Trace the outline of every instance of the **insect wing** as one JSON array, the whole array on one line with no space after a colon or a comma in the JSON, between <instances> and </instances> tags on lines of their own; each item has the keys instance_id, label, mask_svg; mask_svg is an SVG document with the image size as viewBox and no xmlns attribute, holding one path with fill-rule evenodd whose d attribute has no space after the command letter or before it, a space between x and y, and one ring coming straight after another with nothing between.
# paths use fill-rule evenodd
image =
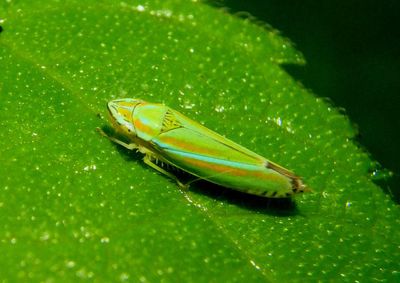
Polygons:
<instances>
[{"instance_id":1,"label":"insect wing","mask_svg":"<svg viewBox=\"0 0 400 283\"><path fill-rule=\"evenodd\" d=\"M188 118L176 111L169 109L163 122L162 130L158 136L154 137L151 141L154 147L165 160L183 170L207 180L228 187L246 191L253 190L251 193L260 194L274 193L276 191L290 191L291 187L290 180L275 171L265 167L267 160L261 156L212 131L196 122Z\"/></svg>"}]
</instances>

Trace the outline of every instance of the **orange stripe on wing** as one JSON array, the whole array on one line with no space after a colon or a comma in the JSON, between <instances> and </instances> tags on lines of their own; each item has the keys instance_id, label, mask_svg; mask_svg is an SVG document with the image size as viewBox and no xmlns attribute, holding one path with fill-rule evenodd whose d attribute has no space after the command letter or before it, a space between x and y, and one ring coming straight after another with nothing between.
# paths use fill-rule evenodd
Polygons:
<instances>
[{"instance_id":1,"label":"orange stripe on wing","mask_svg":"<svg viewBox=\"0 0 400 283\"><path fill-rule=\"evenodd\" d=\"M185 151L208 155L208 156L217 155L221 152L217 150L212 150L211 148L199 146L195 144L180 140L173 137L162 137L162 142L169 145L173 148L177 148L184 149Z\"/></svg>"},{"instance_id":2,"label":"orange stripe on wing","mask_svg":"<svg viewBox=\"0 0 400 283\"><path fill-rule=\"evenodd\" d=\"M279 182L283 178L287 179L288 178L280 174L275 174L266 172L246 170L229 166L213 163L208 162L201 160L189 159L185 159L185 163L189 164L195 167L204 168L211 170L216 172L216 176L220 173L224 174L224 173L239 177L245 177L243 176L252 177L264 180L275 181Z\"/></svg>"}]
</instances>

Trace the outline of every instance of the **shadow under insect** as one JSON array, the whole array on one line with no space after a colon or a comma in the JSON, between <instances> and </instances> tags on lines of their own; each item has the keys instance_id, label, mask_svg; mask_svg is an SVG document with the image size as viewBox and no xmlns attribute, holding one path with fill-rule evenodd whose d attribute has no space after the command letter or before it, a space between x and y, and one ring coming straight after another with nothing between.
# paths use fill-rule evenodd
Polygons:
<instances>
[{"instance_id":1,"label":"shadow under insect","mask_svg":"<svg viewBox=\"0 0 400 283\"><path fill-rule=\"evenodd\" d=\"M199 180L190 185L190 191L197 194L201 194L220 201L230 203L248 210L250 210L271 215L282 216L290 216L299 214L295 201L291 198L269 198L250 194L228 188L203 180Z\"/></svg>"}]
</instances>

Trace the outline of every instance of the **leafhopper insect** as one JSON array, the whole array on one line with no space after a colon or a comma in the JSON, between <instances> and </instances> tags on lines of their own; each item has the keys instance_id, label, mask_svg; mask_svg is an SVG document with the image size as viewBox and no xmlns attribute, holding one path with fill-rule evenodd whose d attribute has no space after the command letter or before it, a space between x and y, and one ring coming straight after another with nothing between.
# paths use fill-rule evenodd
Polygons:
<instances>
[{"instance_id":1,"label":"leafhopper insect","mask_svg":"<svg viewBox=\"0 0 400 283\"><path fill-rule=\"evenodd\" d=\"M111 121L115 130L124 140L108 135L99 128L100 133L116 143L130 150L137 150L144 154L144 162L153 168L175 180L180 186L185 187L178 177L158 163L170 165L194 176L198 179L202 179L224 187L259 196L274 198L285 198L308 190L300 178L290 171L245 148L198 123L178 112L162 104L151 103L138 99L125 98L110 101L107 106Z\"/></svg>"}]
</instances>

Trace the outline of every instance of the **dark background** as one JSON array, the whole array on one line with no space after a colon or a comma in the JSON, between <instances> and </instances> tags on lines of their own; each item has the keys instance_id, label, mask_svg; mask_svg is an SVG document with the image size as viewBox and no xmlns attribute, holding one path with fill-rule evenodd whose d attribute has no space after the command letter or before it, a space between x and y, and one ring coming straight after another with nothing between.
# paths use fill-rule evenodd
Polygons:
<instances>
[{"instance_id":1,"label":"dark background","mask_svg":"<svg viewBox=\"0 0 400 283\"><path fill-rule=\"evenodd\" d=\"M227 7L231 13L244 11L269 24L294 42L296 47L303 53L307 61L306 66L285 66L285 70L320 97L329 97L335 106L345 108L347 114L358 129L359 133L357 140L381 165L395 173L392 179L379 183L391 197L399 203L400 197L400 149L400 1L322 1L308 0L298 1L276 0L221 0L217 5Z\"/></svg>"}]
</instances>

